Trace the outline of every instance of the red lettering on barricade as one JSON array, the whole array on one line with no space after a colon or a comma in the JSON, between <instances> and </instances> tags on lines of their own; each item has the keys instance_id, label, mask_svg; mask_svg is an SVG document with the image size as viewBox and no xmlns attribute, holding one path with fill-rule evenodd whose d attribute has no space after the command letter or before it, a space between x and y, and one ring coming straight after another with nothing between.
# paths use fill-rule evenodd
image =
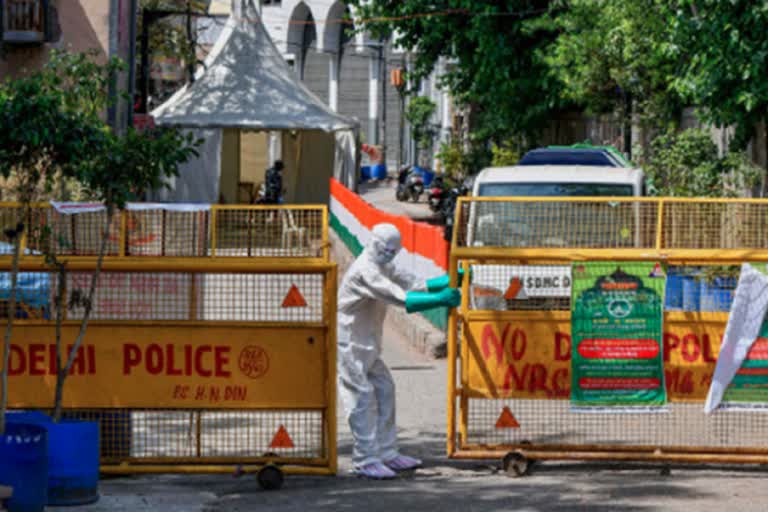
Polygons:
<instances>
[{"instance_id":1,"label":"red lettering on barricade","mask_svg":"<svg viewBox=\"0 0 768 512\"><path fill-rule=\"evenodd\" d=\"M664 362L669 362L670 358L671 351L679 347L680 343L680 338L673 334L666 332L663 335L663 358Z\"/></svg>"},{"instance_id":2,"label":"red lettering on barricade","mask_svg":"<svg viewBox=\"0 0 768 512\"><path fill-rule=\"evenodd\" d=\"M225 369L225 366L229 364L229 359L228 355L230 351L230 347L226 346L217 346L214 350L215 372L215 376L220 377L231 377L231 372Z\"/></svg>"},{"instance_id":3,"label":"red lettering on barricade","mask_svg":"<svg viewBox=\"0 0 768 512\"><path fill-rule=\"evenodd\" d=\"M496 336L496 333L491 324L487 324L482 331L481 344L481 348L484 356L487 360L491 355L491 351L490 344L495 350L497 364L500 365L505 358L509 361L519 361L524 357L527 345L527 336L525 332L518 328L512 329L512 325L507 323L502 331L501 340Z\"/></svg>"},{"instance_id":4,"label":"red lettering on barricade","mask_svg":"<svg viewBox=\"0 0 768 512\"><path fill-rule=\"evenodd\" d=\"M124 375L132 375L140 368L150 375L179 376L194 376L209 377L213 376L223 378L231 377L230 362L231 347L227 345L203 345L195 348L190 345L177 346L172 344L161 345L153 343L148 345L143 351L137 344L124 344L122 353L123 357L122 369ZM183 357L177 352L183 352ZM183 366L179 365L183 360Z\"/></svg>"},{"instance_id":5,"label":"red lettering on barricade","mask_svg":"<svg viewBox=\"0 0 768 512\"><path fill-rule=\"evenodd\" d=\"M184 349L185 361L185 372L184 372L186 376L192 376L192 347L189 345L185 345Z\"/></svg>"},{"instance_id":6,"label":"red lettering on barricade","mask_svg":"<svg viewBox=\"0 0 768 512\"><path fill-rule=\"evenodd\" d=\"M162 348L156 344L151 344L147 349L145 355L147 372L154 375L160 374L163 369L163 355Z\"/></svg>"},{"instance_id":7,"label":"red lettering on barricade","mask_svg":"<svg viewBox=\"0 0 768 512\"><path fill-rule=\"evenodd\" d=\"M486 324L482 330L481 345L483 355L486 360L491 356L490 352L489 343L492 343L495 349L497 364L501 364L503 355L503 341L506 337L512 325L506 324L502 333L502 342L498 338L492 324Z\"/></svg>"},{"instance_id":8,"label":"red lettering on barricade","mask_svg":"<svg viewBox=\"0 0 768 512\"><path fill-rule=\"evenodd\" d=\"M573 349L568 320L521 319L513 321L470 322L468 328L473 340L479 340L479 359L470 358L468 374L468 388L479 392L524 398L567 398L570 393L570 358ZM666 384L671 400L700 401L706 397L714 369L724 326L708 320L700 324L676 320L668 323L662 338L662 345ZM658 356L659 346L652 340L592 339L582 343L579 348L584 357L640 359ZM763 345L756 345L755 353L768 358L768 338ZM606 381L588 383L595 386L618 384ZM652 383L630 382L630 386L644 386Z\"/></svg>"},{"instance_id":9,"label":"red lettering on barricade","mask_svg":"<svg viewBox=\"0 0 768 512\"><path fill-rule=\"evenodd\" d=\"M203 352L210 352L212 347L206 345L198 348L195 353L195 370L198 375L205 377L211 377L211 371L204 369L202 365L202 358Z\"/></svg>"},{"instance_id":10,"label":"red lettering on barricade","mask_svg":"<svg viewBox=\"0 0 768 512\"><path fill-rule=\"evenodd\" d=\"M184 325L180 323L152 325L145 321L136 325L120 322L93 325L81 346L73 352L72 346L62 345L61 355L65 358L71 353L72 392L65 393L64 406L70 408L179 408L249 409L262 402L275 409L314 409L323 407L327 400L326 390L327 368L321 362L327 354L326 333L321 327L282 328L239 325L232 326ZM56 343L47 343L55 338L55 326L27 323L18 326L18 342L11 343L8 366L10 381L9 406L16 408L48 408L53 397L56 378L64 363L57 361ZM79 332L77 322L67 322L61 332L64 341L74 340Z\"/></svg>"},{"instance_id":11,"label":"red lettering on barricade","mask_svg":"<svg viewBox=\"0 0 768 512\"><path fill-rule=\"evenodd\" d=\"M547 368L542 364L537 363L532 366L530 377L529 391L534 394L539 390L544 391L548 396L552 396L552 392L546 383L547 379Z\"/></svg>"},{"instance_id":12,"label":"red lettering on barricade","mask_svg":"<svg viewBox=\"0 0 768 512\"><path fill-rule=\"evenodd\" d=\"M28 375L32 376L57 375L58 371L56 360L56 344L48 344L31 343L23 346L15 344L10 345L9 376L17 376ZM79 347L70 370L70 375L94 375L96 371L95 346L91 345ZM65 361L74 346L68 345L62 355Z\"/></svg>"},{"instance_id":13,"label":"red lettering on barricade","mask_svg":"<svg viewBox=\"0 0 768 512\"><path fill-rule=\"evenodd\" d=\"M8 370L9 376L14 376L23 374L26 370L26 355L22 349L16 345L12 344L10 348L10 357L9 366ZM18 366L14 366L14 362L16 362Z\"/></svg>"},{"instance_id":14,"label":"red lettering on barricade","mask_svg":"<svg viewBox=\"0 0 768 512\"><path fill-rule=\"evenodd\" d=\"M505 336L501 341L504 346L504 352L509 360L514 361L518 361L522 359L525 354L525 347L528 343L528 338L526 338L525 333L519 329L515 329L512 333L512 337L508 339Z\"/></svg>"},{"instance_id":15,"label":"red lettering on barricade","mask_svg":"<svg viewBox=\"0 0 768 512\"><path fill-rule=\"evenodd\" d=\"M558 368L554 373L552 378L554 394L558 397L566 397L570 396L570 377L569 370L564 368Z\"/></svg>"},{"instance_id":16,"label":"red lettering on barricade","mask_svg":"<svg viewBox=\"0 0 768 512\"><path fill-rule=\"evenodd\" d=\"M509 364L504 378L503 387L504 391L509 391L513 390L522 391L526 388L524 384L530 368L527 363L523 367L522 375L517 372L516 364ZM512 386L512 381L514 381L514 389Z\"/></svg>"},{"instance_id":17,"label":"red lettering on barricade","mask_svg":"<svg viewBox=\"0 0 768 512\"><path fill-rule=\"evenodd\" d=\"M175 368L174 364L175 360L175 353L173 345L167 345L166 349L167 367L166 374L170 376L178 376L182 375L182 370L179 368Z\"/></svg>"},{"instance_id":18,"label":"red lettering on barricade","mask_svg":"<svg viewBox=\"0 0 768 512\"><path fill-rule=\"evenodd\" d=\"M128 376L131 372L131 368L139 365L141 361L141 350L138 345L132 344L125 344L123 347L123 374Z\"/></svg>"},{"instance_id":19,"label":"red lettering on barricade","mask_svg":"<svg viewBox=\"0 0 768 512\"><path fill-rule=\"evenodd\" d=\"M684 336L682 340L681 353L684 360L690 362L695 362L699 358L701 350L700 350L698 337L694 333L689 333Z\"/></svg>"},{"instance_id":20,"label":"red lettering on barricade","mask_svg":"<svg viewBox=\"0 0 768 512\"><path fill-rule=\"evenodd\" d=\"M554 359L557 361L567 361L571 359L571 336L567 334L556 331L554 341Z\"/></svg>"},{"instance_id":21,"label":"red lettering on barricade","mask_svg":"<svg viewBox=\"0 0 768 512\"><path fill-rule=\"evenodd\" d=\"M44 375L45 370L42 366L45 358L44 353L46 347L42 344L30 344L28 349L29 351L29 375Z\"/></svg>"}]
</instances>

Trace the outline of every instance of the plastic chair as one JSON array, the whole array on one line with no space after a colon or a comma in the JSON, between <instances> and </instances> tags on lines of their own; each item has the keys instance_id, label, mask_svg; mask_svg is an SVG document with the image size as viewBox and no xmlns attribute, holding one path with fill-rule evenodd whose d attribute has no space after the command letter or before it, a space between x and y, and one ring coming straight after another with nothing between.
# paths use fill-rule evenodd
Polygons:
<instances>
[{"instance_id":1,"label":"plastic chair","mask_svg":"<svg viewBox=\"0 0 768 512\"><path fill-rule=\"evenodd\" d=\"M293 212L289 209L281 210L282 230L282 249L290 249L294 247L302 248L306 246L306 228L298 226L293 215Z\"/></svg>"}]
</instances>

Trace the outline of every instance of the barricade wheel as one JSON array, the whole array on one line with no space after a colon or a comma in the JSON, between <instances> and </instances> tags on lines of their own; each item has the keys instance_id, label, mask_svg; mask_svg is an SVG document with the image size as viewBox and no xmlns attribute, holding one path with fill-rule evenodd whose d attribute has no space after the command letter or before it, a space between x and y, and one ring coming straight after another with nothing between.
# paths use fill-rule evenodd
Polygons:
<instances>
[{"instance_id":1,"label":"barricade wheel","mask_svg":"<svg viewBox=\"0 0 768 512\"><path fill-rule=\"evenodd\" d=\"M516 478L528 475L533 461L531 461L522 454L518 452L510 452L502 459L502 467L507 476Z\"/></svg>"},{"instance_id":2,"label":"barricade wheel","mask_svg":"<svg viewBox=\"0 0 768 512\"><path fill-rule=\"evenodd\" d=\"M257 474L257 480L260 488L267 491L274 490L279 490L282 486L284 482L284 474L276 465L268 464L259 470Z\"/></svg>"}]
</instances>

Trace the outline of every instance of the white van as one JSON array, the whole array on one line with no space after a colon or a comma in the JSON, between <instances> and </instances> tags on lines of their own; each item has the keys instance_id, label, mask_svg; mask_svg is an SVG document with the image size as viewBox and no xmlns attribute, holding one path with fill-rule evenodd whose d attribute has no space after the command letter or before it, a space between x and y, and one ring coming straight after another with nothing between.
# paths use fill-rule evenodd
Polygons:
<instances>
[{"instance_id":1,"label":"white van","mask_svg":"<svg viewBox=\"0 0 768 512\"><path fill-rule=\"evenodd\" d=\"M515 166L488 168L479 173L474 182L473 197L501 197L518 196L541 197L558 196L571 197L606 196L642 196L644 179L642 170L635 168L621 168L582 166Z\"/></svg>"},{"instance_id":2,"label":"white van","mask_svg":"<svg viewBox=\"0 0 768 512\"><path fill-rule=\"evenodd\" d=\"M644 195L644 175L641 169L608 167L543 165L488 168L479 173L474 182L472 196L479 197L637 197ZM534 205L509 202L474 203L470 211L466 243L470 246L545 247L575 247L580 245L579 237L595 238L594 225L581 231L578 219L555 204L539 203ZM500 290L503 294L512 279L518 278L523 286L519 299L562 299L570 296L571 274L569 266L517 266L481 265L473 269L473 285ZM588 212L605 220L605 230L598 235L612 246L637 246L641 236L639 210L635 207L619 207L616 203L608 204L595 205L595 212ZM573 229L563 230L557 226L565 223L573 224ZM562 238L566 232L573 237L570 241Z\"/></svg>"}]
</instances>

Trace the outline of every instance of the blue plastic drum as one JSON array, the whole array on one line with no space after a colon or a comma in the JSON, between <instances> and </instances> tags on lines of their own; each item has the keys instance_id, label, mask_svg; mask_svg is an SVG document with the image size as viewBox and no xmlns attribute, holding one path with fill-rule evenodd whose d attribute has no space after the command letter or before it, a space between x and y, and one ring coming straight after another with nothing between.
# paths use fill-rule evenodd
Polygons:
<instances>
[{"instance_id":1,"label":"blue plastic drum","mask_svg":"<svg viewBox=\"0 0 768 512\"><path fill-rule=\"evenodd\" d=\"M6 424L5 435L0 436L0 483L13 488L13 494L7 505L9 512L43 512L48 500L48 455L47 451L48 443L47 431L43 425L10 422Z\"/></svg>"},{"instance_id":2,"label":"blue plastic drum","mask_svg":"<svg viewBox=\"0 0 768 512\"><path fill-rule=\"evenodd\" d=\"M372 179L382 180L386 179L387 175L387 169L385 164L377 164L372 167Z\"/></svg>"},{"instance_id":3,"label":"blue plastic drum","mask_svg":"<svg viewBox=\"0 0 768 512\"><path fill-rule=\"evenodd\" d=\"M364 182L371 179L371 167L369 166L361 166L361 181Z\"/></svg>"},{"instance_id":4,"label":"blue plastic drum","mask_svg":"<svg viewBox=\"0 0 768 512\"><path fill-rule=\"evenodd\" d=\"M665 305L665 310L670 311L680 311L683 307L683 276L675 273L670 269L667 275L666 282Z\"/></svg>"},{"instance_id":5,"label":"blue plastic drum","mask_svg":"<svg viewBox=\"0 0 768 512\"><path fill-rule=\"evenodd\" d=\"M426 187L430 186L433 181L435 176L434 172L428 169L423 169L422 173L424 186Z\"/></svg>"},{"instance_id":6,"label":"blue plastic drum","mask_svg":"<svg viewBox=\"0 0 768 512\"><path fill-rule=\"evenodd\" d=\"M97 422L62 420L60 423L49 423L49 494L48 505L65 506L90 504L98 500L99 464L99 426Z\"/></svg>"},{"instance_id":7,"label":"blue plastic drum","mask_svg":"<svg viewBox=\"0 0 768 512\"><path fill-rule=\"evenodd\" d=\"M730 311L737 282L736 278L728 277L719 277L711 284L704 281L701 282L700 300L700 307L701 311Z\"/></svg>"},{"instance_id":8,"label":"blue plastic drum","mask_svg":"<svg viewBox=\"0 0 768 512\"><path fill-rule=\"evenodd\" d=\"M36 411L12 411L5 415L9 423L24 423L38 425L46 429L48 434L48 505L56 506L79 505L92 503L98 500L99 462L99 423L89 422L63 418L59 423L54 423L51 417Z\"/></svg>"},{"instance_id":9,"label":"blue plastic drum","mask_svg":"<svg viewBox=\"0 0 768 512\"><path fill-rule=\"evenodd\" d=\"M694 276L687 275L682 277L683 281L682 285L683 311L699 311L700 309L701 290L700 281Z\"/></svg>"}]
</instances>

